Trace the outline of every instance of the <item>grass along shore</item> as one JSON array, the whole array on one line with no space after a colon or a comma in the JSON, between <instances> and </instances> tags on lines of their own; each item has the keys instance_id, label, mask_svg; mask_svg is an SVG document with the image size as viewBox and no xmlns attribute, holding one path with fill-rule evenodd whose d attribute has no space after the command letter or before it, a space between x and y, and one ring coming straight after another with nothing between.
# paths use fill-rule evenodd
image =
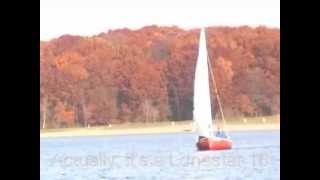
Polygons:
<instances>
[{"instance_id":1,"label":"grass along shore","mask_svg":"<svg viewBox=\"0 0 320 180\"><path fill-rule=\"evenodd\" d=\"M86 128L71 128L49 129L40 129L40 138L57 137L63 137L86 136L91 136L114 135L119 135L142 134L170 133L189 132L193 132L193 120L187 120L185 121L172 122L168 121L164 122L146 123L131 123L119 124L108 126L101 126ZM259 131L266 130L280 130L280 118L279 114L274 116L261 117L249 118L232 118L226 119L226 126L225 126L228 131L250 131L255 130Z\"/></svg>"}]
</instances>

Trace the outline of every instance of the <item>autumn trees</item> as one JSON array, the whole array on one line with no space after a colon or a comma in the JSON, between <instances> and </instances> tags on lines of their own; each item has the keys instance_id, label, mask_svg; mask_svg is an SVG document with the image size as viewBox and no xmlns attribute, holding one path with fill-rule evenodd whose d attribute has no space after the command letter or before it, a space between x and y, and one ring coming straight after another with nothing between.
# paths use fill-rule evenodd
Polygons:
<instances>
[{"instance_id":1,"label":"autumn trees","mask_svg":"<svg viewBox=\"0 0 320 180\"><path fill-rule=\"evenodd\" d=\"M171 119L176 120L192 119L193 101L193 86L195 66L197 57L199 29L183 30L177 27L165 27L150 26L134 31L127 29L114 30L91 37L83 37L66 35L48 42L40 42L40 120L41 128L98 125L120 122L151 122ZM262 27L255 28L245 27L232 28L228 27L208 27L207 32L208 51L220 96L226 116L246 116L269 115L279 113L280 79L280 59L279 30ZM212 99L215 103L215 95L211 84ZM217 105L213 102L213 109L215 114Z\"/></svg>"}]
</instances>

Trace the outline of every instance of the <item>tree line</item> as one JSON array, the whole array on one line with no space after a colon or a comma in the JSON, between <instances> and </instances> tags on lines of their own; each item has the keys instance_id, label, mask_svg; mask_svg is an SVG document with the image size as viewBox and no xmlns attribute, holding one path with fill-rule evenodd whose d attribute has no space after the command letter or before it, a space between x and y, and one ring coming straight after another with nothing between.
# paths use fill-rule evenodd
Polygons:
<instances>
[{"instance_id":1,"label":"tree line","mask_svg":"<svg viewBox=\"0 0 320 180\"><path fill-rule=\"evenodd\" d=\"M67 35L48 41L40 41L40 122L41 128L71 127L93 125L105 125L111 123L138 122L149 122L192 119L193 103L193 88L195 67L197 58L200 29L185 30L175 26L169 27L148 26L137 30L123 29L112 30L89 37ZM243 26L241 27L207 27L206 34L209 57L215 78L217 87L213 87L210 80L213 114L219 119L215 92L213 88L217 88L226 116L253 116L279 114L280 108L280 29L261 27L254 28Z\"/></svg>"}]
</instances>

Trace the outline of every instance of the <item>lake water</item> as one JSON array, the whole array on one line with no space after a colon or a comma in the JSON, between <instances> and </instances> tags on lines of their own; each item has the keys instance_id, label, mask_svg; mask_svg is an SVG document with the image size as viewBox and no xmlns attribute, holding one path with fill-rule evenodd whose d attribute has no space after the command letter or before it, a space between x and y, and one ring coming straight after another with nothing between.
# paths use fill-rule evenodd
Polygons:
<instances>
[{"instance_id":1,"label":"lake water","mask_svg":"<svg viewBox=\"0 0 320 180\"><path fill-rule=\"evenodd\" d=\"M233 143L233 149L221 151L197 151L195 145L196 135L192 133L183 133L165 134L106 136L82 137L46 138L41 138L40 157L40 176L42 180L123 180L199 180L240 180L244 179L261 180L273 180L280 179L280 131L254 131L252 132L236 132L230 133Z\"/></svg>"}]
</instances>

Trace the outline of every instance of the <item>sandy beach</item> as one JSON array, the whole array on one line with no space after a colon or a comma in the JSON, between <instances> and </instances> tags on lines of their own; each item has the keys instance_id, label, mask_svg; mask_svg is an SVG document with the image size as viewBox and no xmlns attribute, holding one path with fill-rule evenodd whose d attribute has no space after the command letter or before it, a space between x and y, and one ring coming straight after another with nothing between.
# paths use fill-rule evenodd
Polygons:
<instances>
[{"instance_id":1,"label":"sandy beach","mask_svg":"<svg viewBox=\"0 0 320 180\"><path fill-rule=\"evenodd\" d=\"M127 124L108 126L104 126L85 128L74 128L52 129L40 130L40 138L59 137L63 137L86 136L95 136L118 135L143 134L171 133L188 132L194 132L192 121L184 121L182 122L174 122L176 123L170 122L153 123L141 124L143 123L135 124ZM225 126L228 131L257 131L276 130L280 130L280 122L272 122L266 123L262 122L258 123L257 122L253 123L232 123Z\"/></svg>"}]
</instances>

